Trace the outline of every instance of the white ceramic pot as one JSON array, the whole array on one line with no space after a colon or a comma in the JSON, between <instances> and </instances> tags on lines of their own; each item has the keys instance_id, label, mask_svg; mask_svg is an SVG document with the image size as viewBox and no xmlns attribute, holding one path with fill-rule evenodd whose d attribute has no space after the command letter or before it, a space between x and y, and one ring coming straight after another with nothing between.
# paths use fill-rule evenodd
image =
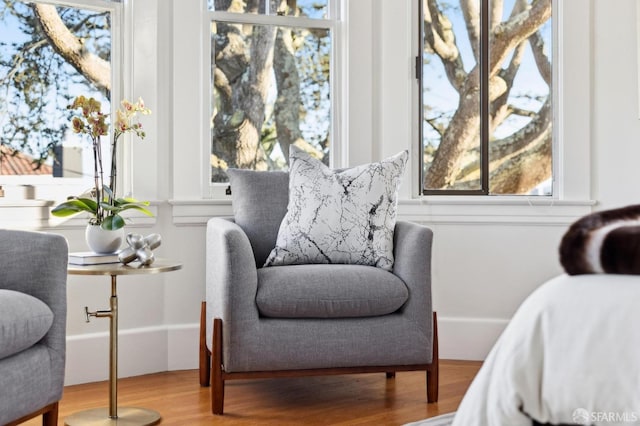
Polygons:
<instances>
[{"instance_id":1,"label":"white ceramic pot","mask_svg":"<svg viewBox=\"0 0 640 426\"><path fill-rule=\"evenodd\" d=\"M113 253L119 250L124 240L124 227L117 230L106 230L97 225L88 224L85 231L85 237L87 244L91 251L100 254L106 254Z\"/></svg>"}]
</instances>

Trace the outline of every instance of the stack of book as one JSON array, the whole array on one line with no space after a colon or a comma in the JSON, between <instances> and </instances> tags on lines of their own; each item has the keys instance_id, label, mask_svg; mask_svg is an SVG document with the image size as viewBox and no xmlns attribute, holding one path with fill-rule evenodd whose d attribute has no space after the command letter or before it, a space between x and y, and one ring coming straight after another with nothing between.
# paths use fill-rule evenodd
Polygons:
<instances>
[{"instance_id":1,"label":"stack of book","mask_svg":"<svg viewBox=\"0 0 640 426\"><path fill-rule=\"evenodd\" d=\"M70 252L69 255L69 263L76 265L94 265L99 264L120 263L118 258L119 252L114 253L110 254L100 254L92 252Z\"/></svg>"}]
</instances>

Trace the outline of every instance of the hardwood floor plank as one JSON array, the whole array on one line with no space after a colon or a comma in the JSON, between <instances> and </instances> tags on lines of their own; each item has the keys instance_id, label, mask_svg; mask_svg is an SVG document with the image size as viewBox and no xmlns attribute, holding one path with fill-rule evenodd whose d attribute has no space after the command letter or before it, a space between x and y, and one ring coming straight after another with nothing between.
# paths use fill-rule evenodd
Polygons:
<instances>
[{"instance_id":1,"label":"hardwood floor plank","mask_svg":"<svg viewBox=\"0 0 640 426\"><path fill-rule=\"evenodd\" d=\"M384 373L352 375L230 381L226 383L224 416L212 416L210 409L210 388L200 388L198 370L175 371L120 379L118 388L119 406L137 406L156 410L162 414L162 425L196 426L201 425L350 425L397 425L450 412L456 410L467 388L480 367L481 362L441 360L440 365L440 380L439 403L426 404L426 380L424 372L399 372L394 379L387 379ZM66 387L60 406L58 425L64 425L64 418L78 411L108 405L108 382L99 382ZM41 418L23 424L29 426L41 425Z\"/></svg>"}]
</instances>

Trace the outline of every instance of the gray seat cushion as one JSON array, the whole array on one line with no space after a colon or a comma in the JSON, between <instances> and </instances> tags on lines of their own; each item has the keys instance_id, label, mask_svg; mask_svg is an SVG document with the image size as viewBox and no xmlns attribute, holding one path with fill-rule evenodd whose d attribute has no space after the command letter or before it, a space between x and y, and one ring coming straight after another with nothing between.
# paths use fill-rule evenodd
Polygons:
<instances>
[{"instance_id":1,"label":"gray seat cushion","mask_svg":"<svg viewBox=\"0 0 640 426\"><path fill-rule=\"evenodd\" d=\"M42 301L27 294L10 290L0 289L0 360L22 351L32 346L43 338L52 325L54 315L50 308Z\"/></svg>"},{"instance_id":2,"label":"gray seat cushion","mask_svg":"<svg viewBox=\"0 0 640 426\"><path fill-rule=\"evenodd\" d=\"M232 202L235 222L241 227L248 237L252 247L257 267L263 266L268 255L275 246L279 228L283 218L287 212L289 176L287 172L272 171L266 172L230 168L226 172L230 182L232 193Z\"/></svg>"},{"instance_id":3,"label":"gray seat cushion","mask_svg":"<svg viewBox=\"0 0 640 426\"><path fill-rule=\"evenodd\" d=\"M262 268L258 270L258 288L256 301L260 314L265 317L286 318L337 318L381 316L397 311L408 300L408 290L404 282L393 274L376 267L359 265L337 265L319 264L317 265L297 265Z\"/></svg>"}]
</instances>

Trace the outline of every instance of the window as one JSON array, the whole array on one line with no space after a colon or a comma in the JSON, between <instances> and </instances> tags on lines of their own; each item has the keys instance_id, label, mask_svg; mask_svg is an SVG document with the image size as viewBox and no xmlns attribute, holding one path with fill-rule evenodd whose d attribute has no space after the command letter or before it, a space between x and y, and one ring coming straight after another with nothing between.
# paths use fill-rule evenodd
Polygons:
<instances>
[{"instance_id":1,"label":"window","mask_svg":"<svg viewBox=\"0 0 640 426\"><path fill-rule=\"evenodd\" d=\"M60 178L76 178L76 182L93 177L93 171L90 144L70 131L70 119L73 113L67 107L77 95L91 96L101 101L103 110L109 111L112 101L112 95L120 93L121 83L112 77L118 73L113 64L120 63L121 48L118 35L121 3L104 0L79 0L62 2L18 1L3 2L0 8L0 91L0 175L4 183L10 182L24 184L61 184ZM104 152L109 152L109 138L104 138Z\"/></svg>"},{"instance_id":2,"label":"window","mask_svg":"<svg viewBox=\"0 0 640 426\"><path fill-rule=\"evenodd\" d=\"M552 96L551 47L552 39L552 0L470 0L421 0L421 42L422 57L417 61L421 81L421 137L422 163L420 179L423 194L552 195L552 123Z\"/></svg>"},{"instance_id":3,"label":"window","mask_svg":"<svg viewBox=\"0 0 640 426\"><path fill-rule=\"evenodd\" d=\"M226 0L210 0L211 46L211 111L210 118L211 140L211 183L227 182L225 171L229 167L259 170L279 170L287 167L289 148L293 143L329 164L334 116L333 75L336 11L335 0L266 0L239 2Z\"/></svg>"}]
</instances>

